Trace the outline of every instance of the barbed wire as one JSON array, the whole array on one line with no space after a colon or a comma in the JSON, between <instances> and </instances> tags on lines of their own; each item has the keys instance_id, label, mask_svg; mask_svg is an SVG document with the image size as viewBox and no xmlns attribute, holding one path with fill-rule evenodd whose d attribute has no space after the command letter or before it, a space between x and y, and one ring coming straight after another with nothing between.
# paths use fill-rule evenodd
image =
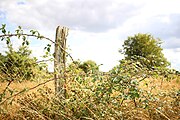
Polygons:
<instances>
[{"instance_id":1,"label":"barbed wire","mask_svg":"<svg viewBox=\"0 0 180 120\"><path fill-rule=\"evenodd\" d=\"M15 37L20 36L26 36L35 37L41 39L45 39L53 43L56 43L54 41L47 37L36 35L29 34L23 33L19 34L8 34L0 35L0 39L2 37L10 37L17 36Z\"/></svg>"},{"instance_id":2,"label":"barbed wire","mask_svg":"<svg viewBox=\"0 0 180 120\"><path fill-rule=\"evenodd\" d=\"M21 34L8 34L0 35L0 38L7 37L14 37L15 36L16 37L21 36L25 36L36 37L38 40L38 38L41 39L45 39L49 41L54 44L59 44L55 42L51 39L47 37L36 35L29 34L23 33ZM70 58L74 63L74 60L70 53L65 50L62 46L59 46Z\"/></svg>"}]
</instances>

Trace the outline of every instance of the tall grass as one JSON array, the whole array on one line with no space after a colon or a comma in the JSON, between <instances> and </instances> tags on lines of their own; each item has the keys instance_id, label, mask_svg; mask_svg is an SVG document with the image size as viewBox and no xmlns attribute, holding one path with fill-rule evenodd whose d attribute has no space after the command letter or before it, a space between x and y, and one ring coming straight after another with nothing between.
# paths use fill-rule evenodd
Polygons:
<instances>
[{"instance_id":1,"label":"tall grass","mask_svg":"<svg viewBox=\"0 0 180 120\"><path fill-rule=\"evenodd\" d=\"M55 96L53 86L53 82L46 84L31 92L25 94L12 100L10 105L8 100L5 104L1 105L0 112L1 112L0 119L26 119L33 120L31 119L40 120L49 120L53 119L60 120L58 119L67 120L105 120L132 120L136 119L141 120L176 120L180 119L180 95L180 85L178 81L174 80L164 82L161 87L160 79L155 79L149 78L142 82L139 86L142 90L142 94L141 98L136 98L136 107L133 100L129 99L125 100L122 104L122 98L118 97L120 93L114 91L108 98L105 94L98 95L97 91L99 86L109 78L104 75L103 79L96 80L94 83L91 76L82 77L76 76L68 77L68 81L65 88L67 92L67 99L62 96ZM26 82L21 84L25 86L33 86L34 83ZM19 89L17 84L12 84L12 87ZM0 84L3 86L4 82ZM148 86L144 85L148 83Z\"/></svg>"}]
</instances>

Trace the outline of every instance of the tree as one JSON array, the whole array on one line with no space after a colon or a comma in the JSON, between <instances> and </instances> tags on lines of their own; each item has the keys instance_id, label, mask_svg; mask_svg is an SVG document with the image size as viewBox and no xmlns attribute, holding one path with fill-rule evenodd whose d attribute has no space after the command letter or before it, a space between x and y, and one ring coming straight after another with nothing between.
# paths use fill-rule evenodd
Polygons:
<instances>
[{"instance_id":1,"label":"tree","mask_svg":"<svg viewBox=\"0 0 180 120\"><path fill-rule=\"evenodd\" d=\"M91 60L88 60L79 65L79 68L83 70L85 73L90 73L88 72L94 73L98 71L99 71L99 67L95 62Z\"/></svg>"},{"instance_id":2,"label":"tree","mask_svg":"<svg viewBox=\"0 0 180 120\"><path fill-rule=\"evenodd\" d=\"M37 63L36 64L37 59L36 58L32 58L30 57L31 53L31 49L30 51L27 46L22 46L16 51L11 47L13 46L9 46L8 49L7 53L6 51L6 56L4 56L4 60L3 61L0 65L1 71L2 72L5 74L6 74L6 78L7 78L20 81L23 80L28 80L35 76L36 75L35 70L35 69L39 69L39 67Z\"/></svg>"},{"instance_id":3,"label":"tree","mask_svg":"<svg viewBox=\"0 0 180 120\"><path fill-rule=\"evenodd\" d=\"M120 52L123 53L125 56L125 60L131 60L140 62L143 66L149 68L147 69L151 69L155 67L166 67L170 64L164 56L164 54L162 52L163 49L161 47L162 41L159 39L155 39L152 35L148 34L139 34L141 33L137 34L132 37L128 37L128 39L124 41L123 48L124 49Z\"/></svg>"},{"instance_id":4,"label":"tree","mask_svg":"<svg viewBox=\"0 0 180 120\"><path fill-rule=\"evenodd\" d=\"M35 57L31 57L31 51L29 48L30 43L28 39L28 37L34 37L37 39L45 39L53 43L54 43L54 41L41 35L38 31L34 30L30 30L30 33L24 33L24 32L21 26L18 26L14 33L12 33L6 29L6 24L2 24L2 25L0 28L0 39L1 41L5 41L6 45L7 45L8 51L6 51L6 55L4 57L1 53L0 56L0 72L5 76L3 79L11 81L14 80L20 81L25 80L30 80L30 79L35 77L43 72L47 72L47 65L43 62L38 62L37 64L37 60ZM23 40L22 41L21 45L18 50L15 50L11 41L12 36L13 37L17 37L19 40ZM50 44L46 44L48 45L44 48L46 51L45 55L42 57L48 57L49 53L50 55L50 50L51 46Z\"/></svg>"}]
</instances>

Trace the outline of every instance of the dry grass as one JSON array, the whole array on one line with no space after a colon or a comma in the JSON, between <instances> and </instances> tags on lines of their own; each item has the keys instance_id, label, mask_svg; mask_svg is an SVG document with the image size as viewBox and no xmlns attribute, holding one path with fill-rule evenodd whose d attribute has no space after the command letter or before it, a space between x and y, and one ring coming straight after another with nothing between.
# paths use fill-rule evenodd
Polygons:
<instances>
[{"instance_id":1,"label":"dry grass","mask_svg":"<svg viewBox=\"0 0 180 120\"><path fill-rule=\"evenodd\" d=\"M142 88L148 90L148 89L151 90L149 89L154 88L153 92L157 93L161 91L167 91L176 90L180 89L180 82L179 78L177 78L172 80L168 80L157 78L159 79L151 78L147 78L149 79L145 79L142 83L141 81L140 88Z\"/></svg>"},{"instance_id":2,"label":"dry grass","mask_svg":"<svg viewBox=\"0 0 180 120\"><path fill-rule=\"evenodd\" d=\"M15 91L20 91L24 89L25 88L31 88L35 86L40 83L45 82L43 81L37 81L39 82L35 81L26 81L22 82L21 83L19 82L15 82L11 83L9 87L12 89L17 90ZM8 83L6 82L0 82L0 92L2 92L4 90ZM54 83L52 80L50 83L49 81L46 85L50 88L54 89ZM32 90L33 91L28 91L31 92L36 92L38 88L39 90L39 88L43 86L40 86L38 87L37 88Z\"/></svg>"},{"instance_id":3,"label":"dry grass","mask_svg":"<svg viewBox=\"0 0 180 120\"><path fill-rule=\"evenodd\" d=\"M20 98L27 97L25 96L29 95L33 93L35 93L39 90L37 89L43 88L43 86L47 86L47 87L52 89L53 91L54 87L54 81L51 81L46 84L39 86L38 87L34 89L23 93L18 95L19 96L12 97L14 98L10 100L13 100L12 104L10 104L7 102L6 102L2 105L3 107L9 115L9 118L5 118L8 120L9 119L13 119L12 115L13 117L16 113L18 109L19 110L21 107L16 101ZM37 85L38 84L45 82L43 81L26 81L22 82L14 82L10 84L9 88L15 92L14 94L24 90L25 89L29 90L28 89L33 87ZM9 82L0 82L0 93L2 93L6 87L8 83ZM5 99L9 97L10 95L10 93L8 92L6 92L6 97ZM5 119L4 117L3 119Z\"/></svg>"},{"instance_id":4,"label":"dry grass","mask_svg":"<svg viewBox=\"0 0 180 120\"><path fill-rule=\"evenodd\" d=\"M134 103L131 101L125 101L122 106L121 108L115 108L110 104L108 104L107 108L116 110L124 111L123 115L125 119L132 120L136 119L137 120L176 120L180 119L178 111L180 111L180 107L179 106L175 106L175 102L179 102L170 97L166 97L162 96L155 102L150 103L150 107L147 111L147 109L139 108L135 108ZM31 100L36 101L40 100L38 104L44 104L46 107L46 103L47 101L48 105L50 100L43 101L46 99L50 99L46 97L45 98L41 98L42 96L37 92L39 88L43 89L50 88L52 91L54 88L54 82L52 81L44 85L47 87L41 86L40 86L33 90L25 93L20 96L16 97L16 100L13 101L12 106L7 103L3 105L3 106L7 113L6 118L0 118L1 119L20 119L18 118L14 118L19 110L24 110L22 109L27 110L29 109L24 109L29 107L31 107ZM150 79L146 79L140 84L140 88L142 88L150 91L153 87L154 89L151 91L155 94L158 94L163 92L167 93L175 90L179 90L180 86L180 82L177 78L177 80L166 81L165 79L162 83L161 79L157 79L149 78ZM38 82L24 81L26 82L18 83L12 83L10 86L11 89L17 89L15 90L20 91L26 88L30 88L44 81ZM8 83L0 83L0 93L4 90L7 84ZM26 104L25 108L21 105L15 101L19 99ZM40 118L34 115L34 119L43 119L45 118ZM68 113L70 108L66 108ZM32 112L31 116L36 114L31 111ZM76 106L79 108L80 110L80 106ZM29 111L23 111L26 113ZM69 113L69 114L73 115L73 113ZM20 115L24 114L22 112ZM157 108L161 108L162 109L157 109ZM78 114L78 111L74 112L76 113L77 112ZM100 106L96 106L97 108ZM118 119L120 118L116 118L114 119ZM68 106L71 107L71 106L72 105ZM1 114L0 117L2 117ZM149 85L144 85L147 84ZM73 119L75 118L70 118Z\"/></svg>"}]
</instances>

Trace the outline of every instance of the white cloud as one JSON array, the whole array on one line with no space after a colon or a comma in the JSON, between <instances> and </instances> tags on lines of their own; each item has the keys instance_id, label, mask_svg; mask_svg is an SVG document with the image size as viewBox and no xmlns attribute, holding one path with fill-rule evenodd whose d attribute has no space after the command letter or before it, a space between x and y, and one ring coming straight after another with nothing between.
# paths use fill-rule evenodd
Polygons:
<instances>
[{"instance_id":1,"label":"white cloud","mask_svg":"<svg viewBox=\"0 0 180 120\"><path fill-rule=\"evenodd\" d=\"M68 40L72 40L74 41L69 41L69 44L72 51L71 51L73 58L83 60L81 61L89 60L93 60L97 62L97 64L104 64L101 66L101 70L107 71L113 67L114 66L118 64L118 62L122 57L118 51L118 47L119 49L122 43L117 37L115 34L110 31L105 33L92 33L77 31L72 31L69 36L68 39Z\"/></svg>"},{"instance_id":2,"label":"white cloud","mask_svg":"<svg viewBox=\"0 0 180 120\"><path fill-rule=\"evenodd\" d=\"M164 51L163 52L168 61L171 63L171 68L173 68L179 70L180 70L180 57L179 59L180 53L180 48L176 48L178 49L164 49Z\"/></svg>"},{"instance_id":3,"label":"white cloud","mask_svg":"<svg viewBox=\"0 0 180 120\"><path fill-rule=\"evenodd\" d=\"M163 46L164 48L168 49L172 49L177 50L175 49L180 49L180 38L175 37L172 37L168 38L164 41Z\"/></svg>"},{"instance_id":4,"label":"white cloud","mask_svg":"<svg viewBox=\"0 0 180 120\"><path fill-rule=\"evenodd\" d=\"M145 0L96 0L51 0L0 0L0 12L4 14L0 14L0 18L5 19L10 23L23 26L23 28L40 30L42 34L54 40L55 28L59 25L68 26L70 29L69 37L67 42L72 50L72 56L77 59L85 60L90 59L95 60L99 64L105 64L102 67L103 70L107 70L114 66L123 57L118 53L118 49L122 47L121 46L123 42L126 38L140 32L143 33L152 33L154 37L158 37L164 41L163 47L167 49L165 50L165 54L172 62L172 66L178 68L180 59L176 56L179 55L180 41L179 43L180 36L179 32L180 28L180 6L179 8L180 0L153 0L149 1ZM41 47L36 47L36 41L33 45L37 55L43 53L37 50ZM39 42L38 45L42 46ZM5 17L1 17L5 14Z\"/></svg>"},{"instance_id":5,"label":"white cloud","mask_svg":"<svg viewBox=\"0 0 180 120\"><path fill-rule=\"evenodd\" d=\"M47 1L29 1L24 4L17 5L19 4L15 3L8 5L10 4L5 4L1 5L2 9L3 7L7 13L7 18L11 21L17 23L18 25L20 24L28 28L53 28L58 25L64 25L69 27L72 29L76 29L94 32L100 32L108 30L120 25L126 20L133 15L134 15L137 10L138 10L136 5L130 4L123 2L119 2L116 0L84 0L80 0L76 1L72 0L61 1L57 0L51 0Z\"/></svg>"}]
</instances>

